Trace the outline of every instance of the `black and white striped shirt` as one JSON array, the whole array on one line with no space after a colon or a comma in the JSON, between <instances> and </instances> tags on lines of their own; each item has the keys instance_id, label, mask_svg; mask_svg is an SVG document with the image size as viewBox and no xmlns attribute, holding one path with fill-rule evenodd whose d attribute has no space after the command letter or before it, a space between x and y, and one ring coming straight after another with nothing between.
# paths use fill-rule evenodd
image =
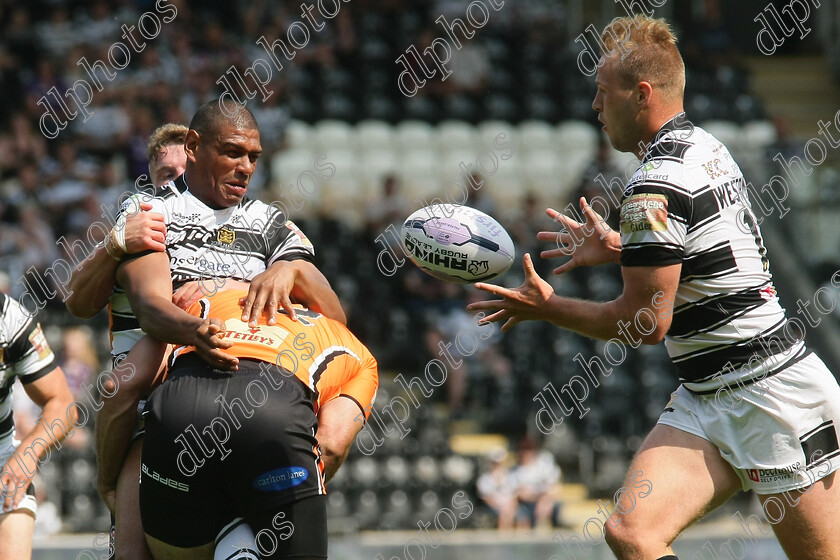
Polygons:
<instances>
[{"instance_id":1,"label":"black and white striped shirt","mask_svg":"<svg viewBox=\"0 0 840 560\"><path fill-rule=\"evenodd\" d=\"M0 456L10 447L13 434L12 387L17 376L23 384L27 384L39 379L54 370L57 366L56 360L40 326L31 314L15 300L4 293L0 293Z\"/></svg>"},{"instance_id":2,"label":"black and white striped shirt","mask_svg":"<svg viewBox=\"0 0 840 560\"><path fill-rule=\"evenodd\" d=\"M174 290L189 281L202 281L210 294L216 290L213 278L230 278L249 281L276 261L282 260L313 259L314 249L310 241L278 207L245 197L240 203L232 207L213 210L190 193L183 175L162 188L154 197L135 195L154 206L150 211L163 214L166 227L166 241ZM117 284L110 298L112 337L112 353L115 358L129 351L143 335L138 322L131 309L127 295ZM131 202L122 205L126 212Z\"/></svg>"},{"instance_id":3,"label":"black and white striped shirt","mask_svg":"<svg viewBox=\"0 0 840 560\"><path fill-rule=\"evenodd\" d=\"M681 114L664 125L647 150L637 170L625 187L621 210L622 266L661 266L682 263L680 280L675 299L671 326L665 338L665 345L683 383L691 390L704 392L732 382L770 375L806 353L801 334L791 328L780 305L771 279L765 247L748 198L744 177L726 147L704 130L693 125Z\"/></svg>"}]
</instances>

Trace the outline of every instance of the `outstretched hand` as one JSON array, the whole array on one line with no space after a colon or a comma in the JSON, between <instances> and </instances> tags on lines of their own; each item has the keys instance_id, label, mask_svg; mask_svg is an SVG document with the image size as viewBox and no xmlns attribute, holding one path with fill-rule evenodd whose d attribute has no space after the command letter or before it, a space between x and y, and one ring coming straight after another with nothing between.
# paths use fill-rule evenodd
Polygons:
<instances>
[{"instance_id":1,"label":"outstretched hand","mask_svg":"<svg viewBox=\"0 0 840 560\"><path fill-rule=\"evenodd\" d=\"M494 311L494 313L482 319L479 324L484 324L492 322L505 321L501 329L504 333L520 322L528 320L550 320L550 302L555 296L553 288L535 272L530 255L526 253L523 258L523 266L525 274L525 282L514 290L495 285L483 283L476 283L474 287L504 298L500 300L490 300L472 303L467 306L468 310L473 311L477 310Z\"/></svg>"},{"instance_id":2,"label":"outstretched hand","mask_svg":"<svg viewBox=\"0 0 840 560\"><path fill-rule=\"evenodd\" d=\"M554 269L554 274L562 274L580 266L594 266L619 261L621 249L620 235L609 227L606 222L587 202L583 196L579 201L580 207L585 219L584 224L551 208L546 209L546 214L565 228L558 232L539 232L537 238L542 241L554 241L558 248L541 252L541 257L547 259L572 256L570 260Z\"/></svg>"}]
</instances>

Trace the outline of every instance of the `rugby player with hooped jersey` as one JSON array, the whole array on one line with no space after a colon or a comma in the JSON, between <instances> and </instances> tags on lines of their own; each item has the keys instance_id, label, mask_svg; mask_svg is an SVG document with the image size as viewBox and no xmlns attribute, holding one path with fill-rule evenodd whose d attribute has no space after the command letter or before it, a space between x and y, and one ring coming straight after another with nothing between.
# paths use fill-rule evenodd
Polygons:
<instances>
[{"instance_id":1,"label":"rugby player with hooped jersey","mask_svg":"<svg viewBox=\"0 0 840 560\"><path fill-rule=\"evenodd\" d=\"M37 509L32 482L39 466L49 460L53 453L61 448L61 443L79 424L78 414L64 374L57 363L40 325L31 313L17 301L4 293L0 293L0 560L27 560L31 558L34 523ZM27 394L35 404L42 408L42 414L35 428L18 443L16 439L12 407L12 390L16 378L20 380Z\"/></svg>"},{"instance_id":2,"label":"rugby player with hooped jersey","mask_svg":"<svg viewBox=\"0 0 840 560\"><path fill-rule=\"evenodd\" d=\"M808 349L787 320L771 281L766 249L750 205L743 176L726 148L710 134L690 122L683 113L685 68L668 23L639 15L613 20L601 36L605 50L599 62L593 107L615 149L636 154L641 163L622 196L620 232L613 232L582 198L585 224L549 209L548 214L563 225L566 232L538 234L540 239L558 242L558 248L542 253L547 258L573 255L556 273L584 265L620 263L625 288L617 299L603 303L560 297L534 271L529 255L524 256L526 283L513 290L485 284L476 286L504 299L471 304L469 308L495 311L486 321L504 321L503 332L524 320L545 320L590 337L621 342L634 347L664 341L681 383L633 460L628 473L643 471L653 488L643 501L619 504L604 526L607 543L619 559L676 560L672 545L681 531L741 489L755 491L787 556L796 559L840 558L840 494L837 425L840 420L840 386L821 360Z\"/></svg>"}]
</instances>

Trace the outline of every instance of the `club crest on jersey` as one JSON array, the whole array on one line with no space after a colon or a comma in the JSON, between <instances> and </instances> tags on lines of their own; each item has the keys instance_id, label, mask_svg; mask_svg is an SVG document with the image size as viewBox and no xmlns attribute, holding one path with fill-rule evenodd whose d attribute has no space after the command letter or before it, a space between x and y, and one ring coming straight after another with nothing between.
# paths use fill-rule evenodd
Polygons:
<instances>
[{"instance_id":1,"label":"club crest on jersey","mask_svg":"<svg viewBox=\"0 0 840 560\"><path fill-rule=\"evenodd\" d=\"M667 216L668 200L666 195L646 193L627 196L622 204L620 212L620 226L622 234L627 234L646 231L667 231Z\"/></svg>"},{"instance_id":2,"label":"club crest on jersey","mask_svg":"<svg viewBox=\"0 0 840 560\"><path fill-rule=\"evenodd\" d=\"M223 244L230 245L234 242L235 238L235 231L228 227L223 227L217 231L217 241Z\"/></svg>"}]
</instances>

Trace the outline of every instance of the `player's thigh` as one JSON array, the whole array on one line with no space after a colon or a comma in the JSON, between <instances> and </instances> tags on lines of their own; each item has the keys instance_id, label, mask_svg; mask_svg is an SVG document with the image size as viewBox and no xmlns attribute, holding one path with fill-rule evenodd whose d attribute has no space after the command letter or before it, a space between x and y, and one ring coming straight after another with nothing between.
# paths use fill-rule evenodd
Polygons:
<instances>
[{"instance_id":1,"label":"player's thigh","mask_svg":"<svg viewBox=\"0 0 840 560\"><path fill-rule=\"evenodd\" d=\"M808 488L776 494L759 496L766 516L772 524L774 531L787 555L792 560L840 560L840 476L835 471Z\"/></svg>"},{"instance_id":2,"label":"player's thigh","mask_svg":"<svg viewBox=\"0 0 840 560\"><path fill-rule=\"evenodd\" d=\"M159 540L149 535L145 535L148 545L156 559L177 560L213 560L214 550L214 543L211 542L201 546L186 548L176 547Z\"/></svg>"},{"instance_id":3,"label":"player's thigh","mask_svg":"<svg viewBox=\"0 0 840 560\"><path fill-rule=\"evenodd\" d=\"M0 515L0 560L27 560L31 558L32 550L32 540L34 528L34 517L29 511L15 511Z\"/></svg>"},{"instance_id":4,"label":"player's thigh","mask_svg":"<svg viewBox=\"0 0 840 560\"><path fill-rule=\"evenodd\" d=\"M115 544L116 560L151 560L151 556L148 550L141 522L139 492L139 482L142 446L142 437L132 442L126 457L117 483Z\"/></svg>"},{"instance_id":5,"label":"player's thigh","mask_svg":"<svg viewBox=\"0 0 840 560\"><path fill-rule=\"evenodd\" d=\"M740 480L731 467L721 456L718 449L710 442L700 437L664 424L657 424L645 440L630 465L627 477L613 516L607 524L607 535L613 539L634 541L643 536L645 541L663 543L669 546L681 531L702 515L720 505L741 488Z\"/></svg>"}]
</instances>

